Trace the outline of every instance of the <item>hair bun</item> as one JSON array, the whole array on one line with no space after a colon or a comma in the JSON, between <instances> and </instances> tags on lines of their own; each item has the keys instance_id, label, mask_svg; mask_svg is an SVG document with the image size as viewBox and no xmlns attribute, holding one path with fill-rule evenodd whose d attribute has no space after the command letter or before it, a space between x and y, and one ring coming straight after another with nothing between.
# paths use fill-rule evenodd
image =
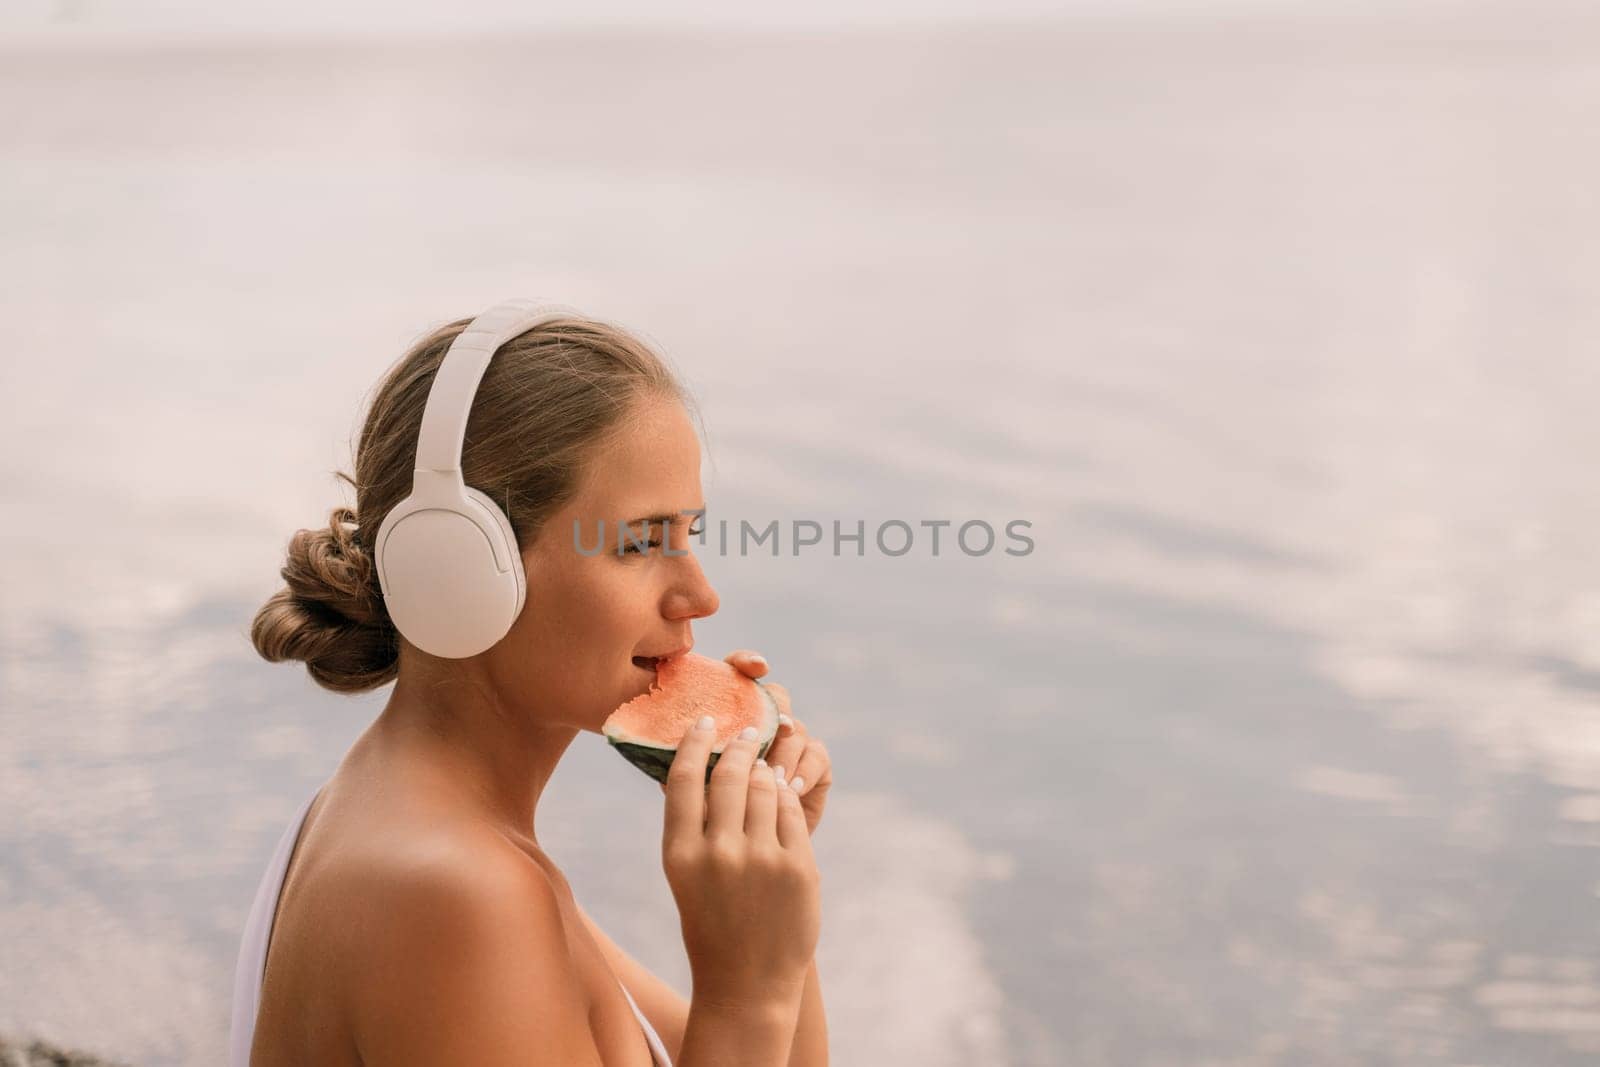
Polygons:
<instances>
[{"instance_id":1,"label":"hair bun","mask_svg":"<svg viewBox=\"0 0 1600 1067\"><path fill-rule=\"evenodd\" d=\"M383 605L373 560L360 543L355 511L342 505L332 510L326 528L297 530L289 542L286 561L280 573L287 586L271 598L256 615L251 638L258 652L269 661L303 660L315 680L331 689L348 692L364 691L395 678L398 664L398 635Z\"/></svg>"},{"instance_id":2,"label":"hair bun","mask_svg":"<svg viewBox=\"0 0 1600 1067\"><path fill-rule=\"evenodd\" d=\"M331 511L328 525L320 530L299 530L291 539L288 558L282 574L290 590L302 600L335 613L352 622L370 625L388 621L378 590L374 562L357 539L356 513L351 508L340 506Z\"/></svg>"}]
</instances>

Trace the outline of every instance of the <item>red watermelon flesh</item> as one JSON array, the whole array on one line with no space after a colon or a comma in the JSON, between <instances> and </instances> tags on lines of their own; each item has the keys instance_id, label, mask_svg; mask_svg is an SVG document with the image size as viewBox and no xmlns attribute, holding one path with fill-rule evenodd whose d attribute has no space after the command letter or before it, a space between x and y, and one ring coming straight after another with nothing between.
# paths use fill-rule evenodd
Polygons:
<instances>
[{"instance_id":1,"label":"red watermelon flesh","mask_svg":"<svg viewBox=\"0 0 1600 1067\"><path fill-rule=\"evenodd\" d=\"M691 652L658 661L655 680L649 691L619 706L602 725L602 734L626 759L655 780L664 782L679 742L691 724L707 713L715 717L715 736L707 764L708 776L724 748L748 725L757 728L758 757L765 755L778 729L778 705L767 688L729 663Z\"/></svg>"}]
</instances>

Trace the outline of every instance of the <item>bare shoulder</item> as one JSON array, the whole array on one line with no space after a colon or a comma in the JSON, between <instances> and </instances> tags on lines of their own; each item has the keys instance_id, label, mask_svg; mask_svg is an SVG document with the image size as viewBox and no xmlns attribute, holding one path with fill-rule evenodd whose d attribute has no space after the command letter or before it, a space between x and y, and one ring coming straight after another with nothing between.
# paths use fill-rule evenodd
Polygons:
<instances>
[{"instance_id":1,"label":"bare shoulder","mask_svg":"<svg viewBox=\"0 0 1600 1067\"><path fill-rule=\"evenodd\" d=\"M405 848L383 858L380 871L371 872L354 942L359 960L353 971L352 1030L364 1063L374 1067L430 1063L602 1065L588 1022L588 1004L568 941L557 891L542 868L491 828L463 828L408 841Z\"/></svg>"}]
</instances>

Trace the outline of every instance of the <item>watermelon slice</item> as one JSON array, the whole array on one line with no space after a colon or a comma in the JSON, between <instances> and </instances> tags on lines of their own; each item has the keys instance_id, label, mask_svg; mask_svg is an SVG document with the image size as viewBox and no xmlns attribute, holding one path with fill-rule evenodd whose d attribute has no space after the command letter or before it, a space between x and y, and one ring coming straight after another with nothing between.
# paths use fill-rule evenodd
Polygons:
<instances>
[{"instance_id":1,"label":"watermelon slice","mask_svg":"<svg viewBox=\"0 0 1600 1067\"><path fill-rule=\"evenodd\" d=\"M707 763L707 779L725 747L748 725L757 728L758 758L763 757L774 739L779 725L779 704L766 686L726 662L690 652L657 661L656 678L649 691L619 706L602 724L602 734L628 761L658 782L665 782L679 742L690 725L705 714L712 714L716 721L714 742Z\"/></svg>"}]
</instances>

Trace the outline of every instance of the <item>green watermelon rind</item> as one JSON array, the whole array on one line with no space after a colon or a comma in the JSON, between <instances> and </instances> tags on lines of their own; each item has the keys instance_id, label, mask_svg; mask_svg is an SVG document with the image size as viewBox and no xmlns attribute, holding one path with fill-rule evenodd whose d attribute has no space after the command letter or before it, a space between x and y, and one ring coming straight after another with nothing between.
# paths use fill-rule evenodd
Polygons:
<instances>
[{"instance_id":1,"label":"green watermelon rind","mask_svg":"<svg viewBox=\"0 0 1600 1067\"><path fill-rule=\"evenodd\" d=\"M665 783L672 762L676 754L676 747L619 741L607 734L607 741L630 763L658 782ZM775 697L760 679L755 679L758 689L766 699L767 712L764 718L764 727L758 736L759 746L756 759L764 757L775 738L779 724L778 717L780 710ZM708 785L711 773L721 755L714 751L708 755L706 774Z\"/></svg>"}]
</instances>

